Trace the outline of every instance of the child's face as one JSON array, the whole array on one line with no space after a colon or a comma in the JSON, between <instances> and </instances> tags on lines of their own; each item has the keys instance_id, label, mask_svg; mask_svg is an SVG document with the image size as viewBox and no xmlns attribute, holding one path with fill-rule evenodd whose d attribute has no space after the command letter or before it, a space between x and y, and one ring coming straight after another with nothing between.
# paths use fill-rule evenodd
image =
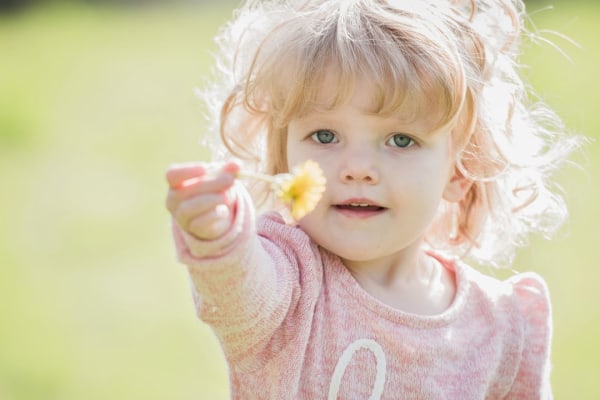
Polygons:
<instances>
[{"instance_id":1,"label":"child's face","mask_svg":"<svg viewBox=\"0 0 600 400\"><path fill-rule=\"evenodd\" d=\"M367 84L359 82L350 101L336 109L323 112L314 112L291 121L288 128L287 155L289 168L310 158L319 163L327 179L327 189L315 210L300 221L300 225L320 245L339 256L347 262L361 262L390 259L416 253L422 239L433 220L442 197L454 202L458 200L457 180L453 179L454 169L449 128L431 132L437 118L410 120L401 114L390 116L375 115L366 111L372 108L372 91ZM322 93L333 93L325 83ZM434 109L429 115L437 115Z\"/></svg>"}]
</instances>

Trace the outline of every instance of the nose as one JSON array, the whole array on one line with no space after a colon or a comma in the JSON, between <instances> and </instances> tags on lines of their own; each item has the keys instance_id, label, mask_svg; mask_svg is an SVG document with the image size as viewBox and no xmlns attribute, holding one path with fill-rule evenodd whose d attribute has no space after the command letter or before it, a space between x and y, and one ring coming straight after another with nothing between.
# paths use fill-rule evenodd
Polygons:
<instances>
[{"instance_id":1,"label":"nose","mask_svg":"<svg viewBox=\"0 0 600 400\"><path fill-rule=\"evenodd\" d=\"M340 178L343 183L359 183L374 184L378 183L380 178L376 163L375 155L370 154L368 150L362 149L354 152L346 158L340 170Z\"/></svg>"}]
</instances>

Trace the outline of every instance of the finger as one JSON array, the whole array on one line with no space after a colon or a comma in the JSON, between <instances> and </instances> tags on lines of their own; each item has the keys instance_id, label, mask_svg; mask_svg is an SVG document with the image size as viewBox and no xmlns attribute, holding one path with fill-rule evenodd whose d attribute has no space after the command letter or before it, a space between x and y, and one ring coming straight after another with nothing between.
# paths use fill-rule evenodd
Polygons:
<instances>
[{"instance_id":1,"label":"finger","mask_svg":"<svg viewBox=\"0 0 600 400\"><path fill-rule=\"evenodd\" d=\"M225 234L230 227L232 222L232 214L228 207L221 204L209 212L203 214L195 218L189 222L187 229L189 233L201 240L213 240Z\"/></svg>"},{"instance_id":2,"label":"finger","mask_svg":"<svg viewBox=\"0 0 600 400\"><path fill-rule=\"evenodd\" d=\"M225 175L212 179L200 180L189 185L177 188L170 188L167 193L165 204L167 209L176 217L182 207L185 212L191 214L190 210L195 209L201 212L206 209L212 207L218 203L223 203L231 206L235 200L235 195L231 189L234 181L233 177L229 175Z\"/></svg>"},{"instance_id":3,"label":"finger","mask_svg":"<svg viewBox=\"0 0 600 400\"><path fill-rule=\"evenodd\" d=\"M166 178L168 183L170 187L174 188L183 184L183 182L192 178L201 176L206 173L206 166L201 163L196 162L194 163L189 163L175 164L170 166L166 172Z\"/></svg>"},{"instance_id":4,"label":"finger","mask_svg":"<svg viewBox=\"0 0 600 400\"><path fill-rule=\"evenodd\" d=\"M234 175L238 173L239 172L241 168L239 164L233 161L229 161L231 162L227 162L222 168L222 171L226 173L234 174Z\"/></svg>"},{"instance_id":5,"label":"finger","mask_svg":"<svg viewBox=\"0 0 600 400\"><path fill-rule=\"evenodd\" d=\"M188 226L190 221L204 214L211 212L220 205L224 205L225 197L222 193L212 193L204 195L192 197L175 203L171 211L176 220L184 227Z\"/></svg>"},{"instance_id":6,"label":"finger","mask_svg":"<svg viewBox=\"0 0 600 400\"><path fill-rule=\"evenodd\" d=\"M237 192L234 186L231 188L223 192L222 193L224 197L224 204L231 208L233 207L237 200Z\"/></svg>"},{"instance_id":7,"label":"finger","mask_svg":"<svg viewBox=\"0 0 600 400\"><path fill-rule=\"evenodd\" d=\"M235 179L234 175L230 174L222 174L218 175L214 175L195 178L185 181L183 186L180 186L175 189L182 198L189 198L200 195L214 193L218 193L222 194L231 188L234 183Z\"/></svg>"}]
</instances>

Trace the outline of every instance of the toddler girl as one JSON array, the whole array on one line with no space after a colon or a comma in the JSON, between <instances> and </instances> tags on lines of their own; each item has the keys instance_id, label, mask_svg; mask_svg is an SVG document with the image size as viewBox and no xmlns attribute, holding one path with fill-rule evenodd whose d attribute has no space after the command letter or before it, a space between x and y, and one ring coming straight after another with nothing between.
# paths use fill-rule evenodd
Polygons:
<instances>
[{"instance_id":1,"label":"toddler girl","mask_svg":"<svg viewBox=\"0 0 600 400\"><path fill-rule=\"evenodd\" d=\"M222 146L212 151L219 166L200 163L173 165L166 174L170 188L166 204L173 217L174 236L179 258L188 267L198 316L211 326L222 344L229 368L233 399L551 399L550 376L551 313L547 287L538 275L524 272L504 281L486 276L466 264L509 265L514 251L531 231L550 232L566 216L562 199L550 190L549 175L576 144L561 135L561 124L552 112L540 105L530 105L516 62L525 8L520 0L276 0L246 2L218 37L223 52L218 83L205 97L213 104ZM320 165L327 183L322 199L311 212L296 222L276 202L265 184L239 179L241 169L273 175L287 172L309 159Z\"/></svg>"}]
</instances>

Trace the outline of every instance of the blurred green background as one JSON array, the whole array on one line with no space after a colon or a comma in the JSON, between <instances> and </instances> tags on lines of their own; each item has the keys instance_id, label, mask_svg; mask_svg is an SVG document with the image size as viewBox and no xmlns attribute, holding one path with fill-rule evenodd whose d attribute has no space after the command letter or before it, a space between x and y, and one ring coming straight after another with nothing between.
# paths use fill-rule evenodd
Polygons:
<instances>
[{"instance_id":1,"label":"blurred green background","mask_svg":"<svg viewBox=\"0 0 600 400\"><path fill-rule=\"evenodd\" d=\"M31 0L35 5L0 15L0 399L88 400L101 399L226 399L228 395L226 368L218 345L208 328L195 319L185 269L176 262L170 236L168 215L163 205L165 192L164 171L170 163L204 158L199 142L205 123L192 89L203 84L212 61L213 37L219 25L231 15L234 1L44 2ZM572 218L552 242L533 237L532 246L519 252L515 270L534 270L545 276L552 292L555 319L553 384L556 398L600 399L599 371L600 305L598 244L600 150L595 140L600 129L600 86L597 69L600 64L600 2L554 1L552 10L546 7L549 3L540 0L528 2L533 21L540 31L555 29L582 45L578 47L548 32L542 35L560 45L571 61L547 44L527 45L523 61L531 65L524 73L540 95L557 110L571 129L592 137L592 143L574 159L583 167L570 167L558 176L572 211Z\"/></svg>"}]
</instances>

